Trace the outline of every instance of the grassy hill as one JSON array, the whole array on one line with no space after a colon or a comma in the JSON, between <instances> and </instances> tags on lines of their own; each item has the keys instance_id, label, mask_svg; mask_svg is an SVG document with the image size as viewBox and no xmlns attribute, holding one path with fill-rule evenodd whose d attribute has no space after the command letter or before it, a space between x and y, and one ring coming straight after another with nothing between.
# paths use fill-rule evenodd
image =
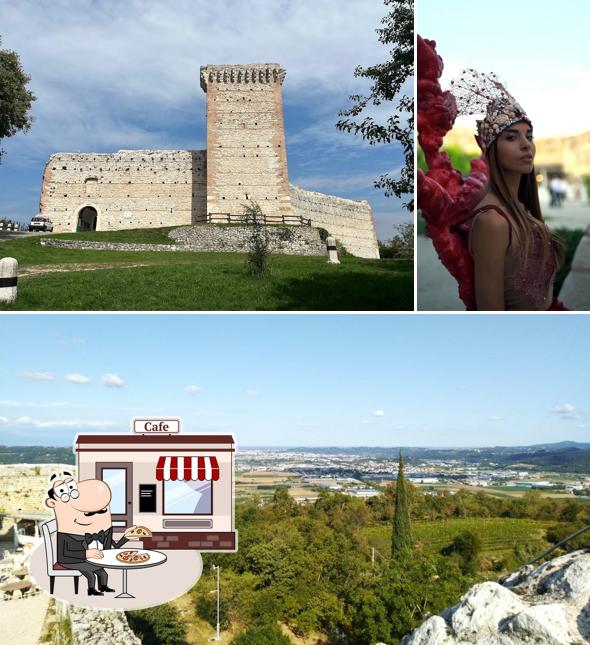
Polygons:
<instances>
[{"instance_id":1,"label":"grassy hill","mask_svg":"<svg viewBox=\"0 0 590 645\"><path fill-rule=\"evenodd\" d=\"M341 257L341 265L328 265L324 257L272 255L270 274L262 280L248 276L245 269L246 254L206 252L149 252L81 250L49 248L40 246L40 235L0 243L0 257L15 257L19 263L18 299L12 306L0 305L0 310L228 310L346 310L409 310L413 308L413 262L406 260L371 260L347 256ZM58 234L53 238L115 242L169 244L168 228L123 231Z\"/></svg>"},{"instance_id":2,"label":"grassy hill","mask_svg":"<svg viewBox=\"0 0 590 645\"><path fill-rule=\"evenodd\" d=\"M412 534L414 543L419 544L428 552L434 554L450 544L456 536L464 531L472 531L480 536L482 543L482 550L481 554L483 559L501 559L511 555L517 545L529 545L539 554L550 545L545 539L545 534L548 527L554 525L556 521L525 519L501 518L459 518L454 519L427 521L412 521ZM391 526L373 525L365 528L365 533L370 545L376 548L383 556L388 557L391 549Z\"/></svg>"}]
</instances>

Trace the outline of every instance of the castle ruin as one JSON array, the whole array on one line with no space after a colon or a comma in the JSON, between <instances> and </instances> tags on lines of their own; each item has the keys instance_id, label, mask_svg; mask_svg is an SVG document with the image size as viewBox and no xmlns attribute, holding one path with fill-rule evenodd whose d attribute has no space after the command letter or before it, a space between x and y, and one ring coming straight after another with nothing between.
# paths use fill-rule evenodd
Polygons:
<instances>
[{"instance_id":1,"label":"castle ruin","mask_svg":"<svg viewBox=\"0 0 590 645\"><path fill-rule=\"evenodd\" d=\"M191 225L208 222L213 224L240 221L246 203L258 202L267 223L314 226L324 228L357 257L378 258L379 254L373 214L368 202L345 199L305 190L289 184L281 91L286 72L277 64L253 64L249 65L207 65L200 68L200 83L207 96L207 123L206 150L124 150L114 153L56 153L49 158L44 170L39 213L50 218L56 232L123 229Z\"/></svg>"}]
</instances>

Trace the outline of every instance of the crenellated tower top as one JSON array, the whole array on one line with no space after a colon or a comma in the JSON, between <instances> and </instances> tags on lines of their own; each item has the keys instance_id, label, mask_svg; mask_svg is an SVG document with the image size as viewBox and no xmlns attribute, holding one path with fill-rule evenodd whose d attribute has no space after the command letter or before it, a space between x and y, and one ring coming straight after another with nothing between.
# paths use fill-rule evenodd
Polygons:
<instances>
[{"instance_id":1,"label":"crenellated tower top","mask_svg":"<svg viewBox=\"0 0 590 645\"><path fill-rule=\"evenodd\" d=\"M255 63L236 65L205 65L200 68L200 83L206 94L207 116L207 217L212 221L219 217L223 221L231 221L231 216L243 215L245 203L257 202L268 221L274 220L284 223L292 213L288 179L282 99L282 85L286 72L278 63Z\"/></svg>"},{"instance_id":2,"label":"crenellated tower top","mask_svg":"<svg viewBox=\"0 0 590 645\"><path fill-rule=\"evenodd\" d=\"M267 84L279 82L282 84L287 72L276 63L258 63L256 64L218 65L206 65L200 67L200 84L202 89L207 92L208 83L222 83Z\"/></svg>"}]
</instances>

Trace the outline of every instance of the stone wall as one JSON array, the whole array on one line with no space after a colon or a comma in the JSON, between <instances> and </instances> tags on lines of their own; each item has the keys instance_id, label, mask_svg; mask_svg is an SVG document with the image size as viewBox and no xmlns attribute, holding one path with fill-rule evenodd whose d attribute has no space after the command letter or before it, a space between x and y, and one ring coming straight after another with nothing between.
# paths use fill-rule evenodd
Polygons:
<instances>
[{"instance_id":1,"label":"stone wall","mask_svg":"<svg viewBox=\"0 0 590 645\"><path fill-rule=\"evenodd\" d=\"M201 87L207 94L207 214L239 214L243 213L243 204L251 200L259 203L266 216L281 218L291 214L281 90L286 71L277 64L263 64L247 65L208 65L201 68Z\"/></svg>"},{"instance_id":2,"label":"stone wall","mask_svg":"<svg viewBox=\"0 0 590 645\"><path fill-rule=\"evenodd\" d=\"M40 212L51 219L55 232L67 232L79 230L79 221L81 212L86 224L85 229L112 230L189 224L204 220L206 215L206 151L135 150L109 154L87 153L60 153L50 156L45 168L40 201ZM90 220L96 212L96 225Z\"/></svg>"},{"instance_id":3,"label":"stone wall","mask_svg":"<svg viewBox=\"0 0 590 645\"><path fill-rule=\"evenodd\" d=\"M37 512L48 509L43 505L48 487L47 483L52 473L66 470L76 477L76 469L73 465L46 464L36 465L28 464L0 465L0 510L7 513L30 512Z\"/></svg>"},{"instance_id":4,"label":"stone wall","mask_svg":"<svg viewBox=\"0 0 590 645\"><path fill-rule=\"evenodd\" d=\"M80 240L42 239L40 243L44 246L58 248L131 251L193 251L246 252L249 247L249 241L252 235L252 227L237 226L199 225L201 226L184 227L172 230L169 235L177 244L146 244L101 242ZM303 226L292 227L264 226L269 242L269 250L274 253L280 253L292 255L320 256L326 254L326 244L322 242L318 229Z\"/></svg>"},{"instance_id":5,"label":"stone wall","mask_svg":"<svg viewBox=\"0 0 590 645\"><path fill-rule=\"evenodd\" d=\"M184 227L170 231L170 237L178 242L186 244L193 250L207 250L241 252L247 251L249 242L252 235L252 227L244 226L237 226L225 227L224 226L204 226ZM317 229L305 226L280 227L276 226L264 226L269 242L269 251L293 255L326 255L326 245L321 239Z\"/></svg>"},{"instance_id":6,"label":"stone wall","mask_svg":"<svg viewBox=\"0 0 590 645\"><path fill-rule=\"evenodd\" d=\"M294 214L311 219L312 226L324 228L340 242L352 254L359 257L372 258L379 258L379 251L373 215L368 202L345 199L305 190L295 186L291 185L291 202Z\"/></svg>"}]
</instances>

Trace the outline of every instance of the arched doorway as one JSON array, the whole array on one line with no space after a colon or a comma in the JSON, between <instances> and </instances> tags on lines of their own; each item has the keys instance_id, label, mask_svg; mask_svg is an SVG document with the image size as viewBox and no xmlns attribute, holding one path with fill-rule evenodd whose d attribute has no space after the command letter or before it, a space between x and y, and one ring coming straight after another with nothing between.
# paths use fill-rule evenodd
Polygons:
<instances>
[{"instance_id":1,"label":"arched doorway","mask_svg":"<svg viewBox=\"0 0 590 645\"><path fill-rule=\"evenodd\" d=\"M84 206L80 211L78 215L77 228L76 230L79 232L84 231L91 231L96 230L97 226L97 211L94 207L88 206Z\"/></svg>"}]
</instances>

